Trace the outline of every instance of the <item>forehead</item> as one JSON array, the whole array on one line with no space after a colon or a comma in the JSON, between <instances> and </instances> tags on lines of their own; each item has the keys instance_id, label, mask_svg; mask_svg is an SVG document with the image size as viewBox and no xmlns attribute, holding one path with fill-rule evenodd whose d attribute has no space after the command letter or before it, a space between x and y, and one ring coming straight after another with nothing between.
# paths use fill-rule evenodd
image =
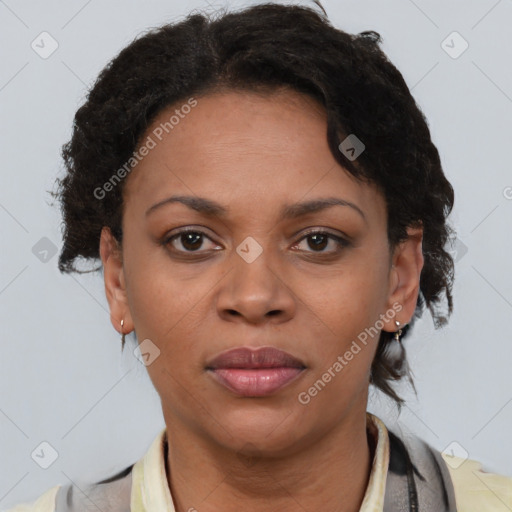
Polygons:
<instances>
[{"instance_id":1,"label":"forehead","mask_svg":"<svg viewBox=\"0 0 512 512\"><path fill-rule=\"evenodd\" d=\"M217 202L261 214L263 208L275 209L277 203L289 203L312 198L337 195L358 202L361 207L382 209L383 199L374 187L358 181L339 165L328 148L326 113L322 106L308 96L286 90L264 95L250 92L227 91L194 98L195 106L186 109L184 105L194 104L187 100L162 110L150 125L141 139L142 143L151 139L153 147L129 175L125 190L125 198L132 208L143 209L174 194L194 195L215 198Z\"/></svg>"}]
</instances>

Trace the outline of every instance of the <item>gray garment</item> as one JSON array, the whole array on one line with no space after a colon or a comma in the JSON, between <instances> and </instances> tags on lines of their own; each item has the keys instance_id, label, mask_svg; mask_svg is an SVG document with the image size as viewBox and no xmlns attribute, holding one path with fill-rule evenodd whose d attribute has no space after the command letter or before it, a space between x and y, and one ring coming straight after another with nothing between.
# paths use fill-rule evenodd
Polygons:
<instances>
[{"instance_id":1,"label":"gray garment","mask_svg":"<svg viewBox=\"0 0 512 512\"><path fill-rule=\"evenodd\" d=\"M119 473L103 481L79 487L79 486L71 483L63 486L58 489L56 497L56 501L55 512L130 512L130 506L132 482L132 475L131 473L134 463Z\"/></svg>"},{"instance_id":2,"label":"gray garment","mask_svg":"<svg viewBox=\"0 0 512 512\"><path fill-rule=\"evenodd\" d=\"M449 471L440 453L417 436L404 437L396 434L388 429L390 445L390 457L384 501L384 512L456 512L454 490ZM60 487L57 494L55 512L130 512L130 504L133 464L119 473L105 480L80 488L72 483Z\"/></svg>"},{"instance_id":3,"label":"gray garment","mask_svg":"<svg viewBox=\"0 0 512 512\"><path fill-rule=\"evenodd\" d=\"M420 438L416 436L405 437L397 434L388 429L390 445L390 458L387 478L383 512L456 512L454 489L448 468L440 453Z\"/></svg>"}]
</instances>

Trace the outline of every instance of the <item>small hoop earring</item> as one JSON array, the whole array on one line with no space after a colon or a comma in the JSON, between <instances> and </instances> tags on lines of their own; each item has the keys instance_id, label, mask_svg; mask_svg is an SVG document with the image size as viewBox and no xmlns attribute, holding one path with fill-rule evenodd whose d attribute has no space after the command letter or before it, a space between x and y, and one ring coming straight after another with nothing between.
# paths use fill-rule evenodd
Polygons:
<instances>
[{"instance_id":1,"label":"small hoop earring","mask_svg":"<svg viewBox=\"0 0 512 512\"><path fill-rule=\"evenodd\" d=\"M399 343L401 343L401 339L400 338L402 334L402 328L400 328L400 324L401 325L399 321L395 321L396 327L397 327L397 331L394 334L394 340Z\"/></svg>"},{"instance_id":2,"label":"small hoop earring","mask_svg":"<svg viewBox=\"0 0 512 512\"><path fill-rule=\"evenodd\" d=\"M121 331L122 349L124 349L125 339L125 333L123 332L124 320L123 318L120 323L121 325Z\"/></svg>"}]
</instances>

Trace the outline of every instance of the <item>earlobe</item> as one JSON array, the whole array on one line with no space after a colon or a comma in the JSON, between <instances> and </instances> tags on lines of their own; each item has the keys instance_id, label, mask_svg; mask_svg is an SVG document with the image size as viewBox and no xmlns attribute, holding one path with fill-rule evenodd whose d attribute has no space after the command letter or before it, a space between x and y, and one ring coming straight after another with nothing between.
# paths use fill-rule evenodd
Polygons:
<instances>
[{"instance_id":1,"label":"earlobe","mask_svg":"<svg viewBox=\"0 0 512 512\"><path fill-rule=\"evenodd\" d=\"M410 228L407 230L408 238L396 247L393 256L393 262L390 271L390 283L388 301L388 308L397 310L396 304L400 304L401 308L392 321L387 323L384 329L385 330L393 333L396 329L394 320L398 320L402 324L409 323L415 311L420 287L420 277L424 262L422 247L423 228Z\"/></svg>"},{"instance_id":2,"label":"earlobe","mask_svg":"<svg viewBox=\"0 0 512 512\"><path fill-rule=\"evenodd\" d=\"M126 334L133 329L133 323L128 304L126 292L126 287L121 250L116 240L108 227L103 227L100 238L100 256L102 261L105 286L105 291L110 310L110 317L113 327L121 334ZM123 320L123 326L120 325Z\"/></svg>"}]
</instances>

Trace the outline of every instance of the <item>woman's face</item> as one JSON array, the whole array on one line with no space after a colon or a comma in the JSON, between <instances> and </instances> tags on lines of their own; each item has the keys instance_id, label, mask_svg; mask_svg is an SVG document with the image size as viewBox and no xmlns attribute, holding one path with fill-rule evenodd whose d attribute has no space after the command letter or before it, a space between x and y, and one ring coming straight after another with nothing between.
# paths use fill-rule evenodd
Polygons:
<instances>
[{"instance_id":1,"label":"woman's face","mask_svg":"<svg viewBox=\"0 0 512 512\"><path fill-rule=\"evenodd\" d=\"M142 138L151 147L126 181L122 263L115 251L107 228L102 232L101 251L112 321L118 331L124 318L124 333L135 329L152 381L161 398L166 425L192 432L201 438L235 450L250 445L260 453L284 453L319 438L341 422L366 410L370 368L379 338L374 329L396 330L395 321L409 322L415 307L421 265L421 236L412 238L392 253L388 245L385 198L373 187L356 181L334 160L326 141L326 117L322 108L309 98L295 93L276 93L266 96L231 91L194 98L189 109L176 105L161 112ZM211 368L211 361L223 351L241 347L273 347L292 355L304 368L242 369ZM175 196L187 198L184 202L168 200Z\"/></svg>"}]
</instances>

